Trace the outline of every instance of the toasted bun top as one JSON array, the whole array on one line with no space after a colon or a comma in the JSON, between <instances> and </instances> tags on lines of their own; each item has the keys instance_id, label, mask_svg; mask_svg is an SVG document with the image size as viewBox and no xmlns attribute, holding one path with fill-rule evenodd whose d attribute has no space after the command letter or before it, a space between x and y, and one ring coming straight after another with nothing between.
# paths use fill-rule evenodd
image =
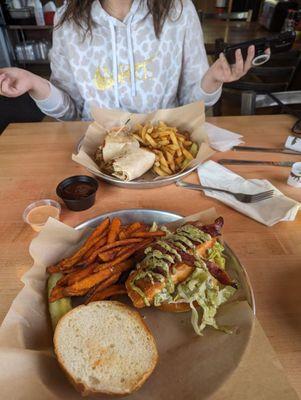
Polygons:
<instances>
[{"instance_id":1,"label":"toasted bun top","mask_svg":"<svg viewBox=\"0 0 301 400\"><path fill-rule=\"evenodd\" d=\"M121 303L114 301L100 301L77 307L65 315L59 322L55 331L54 338L55 353L61 366L77 389L84 395L100 393L123 395L131 393L142 385L152 372L157 362L158 356L156 345L153 337L141 317L139 313Z\"/></svg>"}]
</instances>

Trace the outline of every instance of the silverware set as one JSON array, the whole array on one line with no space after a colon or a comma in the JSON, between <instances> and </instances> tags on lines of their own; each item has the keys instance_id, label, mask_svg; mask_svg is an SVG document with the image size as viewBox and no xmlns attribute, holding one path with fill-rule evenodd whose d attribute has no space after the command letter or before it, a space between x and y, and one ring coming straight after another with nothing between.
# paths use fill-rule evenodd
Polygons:
<instances>
[{"instance_id":1,"label":"silverware set","mask_svg":"<svg viewBox=\"0 0 301 400\"><path fill-rule=\"evenodd\" d=\"M270 190L255 194L236 193L223 189L209 187L197 184L192 184L182 181L177 181L176 184L177 186L192 190L203 191L208 190L213 191L220 192L232 195L234 198L241 202L246 203L254 203L269 199L273 197L275 193L274 190Z\"/></svg>"},{"instance_id":2,"label":"silverware set","mask_svg":"<svg viewBox=\"0 0 301 400\"><path fill-rule=\"evenodd\" d=\"M292 165L296 162L288 161L269 161L253 160L249 160L229 159L222 159L218 161L219 164L224 165L264 165L273 166L288 167L292 167Z\"/></svg>"},{"instance_id":3,"label":"silverware set","mask_svg":"<svg viewBox=\"0 0 301 400\"><path fill-rule=\"evenodd\" d=\"M223 165L263 165L274 166L287 167L291 167L297 161L274 161L254 160L250 160L228 159L222 159L217 162ZM301 157L301 152L296 151L284 148L267 148L263 147L243 146L235 146L231 149L234 151L251 152L275 153L287 154L292 155L297 155Z\"/></svg>"},{"instance_id":4,"label":"silverware set","mask_svg":"<svg viewBox=\"0 0 301 400\"><path fill-rule=\"evenodd\" d=\"M228 190L217 188L209 187L198 184L192 184L182 181L177 181L176 185L183 188L191 190L202 191L208 190L213 191L220 192L232 195L236 199L241 202L246 203L255 203L272 198L275 194L275 190L270 190L255 194L238 193L232 192ZM225 159L221 159L217 162L222 165L263 165L285 167L292 167L295 161L275 161L253 160ZM242 146L234 146L232 150L237 151L262 152L269 153L280 153L284 154L297 155L301 156L301 152L299 152L283 148L266 148L262 147Z\"/></svg>"},{"instance_id":5,"label":"silverware set","mask_svg":"<svg viewBox=\"0 0 301 400\"><path fill-rule=\"evenodd\" d=\"M274 153L280 153L284 154L297 155L301 156L301 152L296 151L284 148L268 148L262 147L242 146L235 146L231 149L234 151L240 151L255 152Z\"/></svg>"}]
</instances>

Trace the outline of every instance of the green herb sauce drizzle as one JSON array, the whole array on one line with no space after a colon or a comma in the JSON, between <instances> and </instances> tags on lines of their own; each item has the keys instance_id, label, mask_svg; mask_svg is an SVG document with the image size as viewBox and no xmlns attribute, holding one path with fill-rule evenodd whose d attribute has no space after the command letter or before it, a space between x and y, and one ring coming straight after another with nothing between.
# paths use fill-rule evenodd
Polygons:
<instances>
[{"instance_id":1,"label":"green herb sauce drizzle","mask_svg":"<svg viewBox=\"0 0 301 400\"><path fill-rule=\"evenodd\" d=\"M165 282L167 294L171 294L175 291L175 287L170 269L170 267L177 263L182 261L182 256L177 250L193 256L195 257L195 267L199 262L197 259L197 253L194 254L195 242L202 243L211 240L211 236L195 226L190 224L187 224L177 229L175 233L169 233L165 228L166 234L165 238L161 238L154 244L167 251L164 253L158 249L154 249L150 245L145 251L146 256L140 264L138 264L138 271L137 273L130 283L131 288L141 296L146 306L151 306L144 292L136 285L137 281L145 278L149 279L152 284L156 282Z\"/></svg>"}]
</instances>

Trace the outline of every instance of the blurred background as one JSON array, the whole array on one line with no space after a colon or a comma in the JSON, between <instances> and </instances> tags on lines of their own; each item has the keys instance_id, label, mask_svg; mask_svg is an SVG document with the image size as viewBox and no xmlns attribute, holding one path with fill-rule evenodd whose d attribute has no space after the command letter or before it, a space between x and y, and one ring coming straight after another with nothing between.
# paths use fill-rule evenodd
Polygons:
<instances>
[{"instance_id":1,"label":"blurred background","mask_svg":"<svg viewBox=\"0 0 301 400\"><path fill-rule=\"evenodd\" d=\"M212 64L218 55L222 45L239 43L245 41L263 37L269 37L281 32L289 30L296 30L297 37L293 48L288 52L272 56L269 62L259 67L253 68L241 81L225 85L221 99L208 113L212 115L235 115L261 113L279 113L279 107L275 107L274 103L263 95L268 92L276 93L283 102L290 105L301 103L301 96L298 92L301 88L301 0L293 1L261 0L194 0L204 32L204 39L209 60ZM55 9L63 3L59 0L54 1L42 0L8 0L0 2L0 68L11 66L16 66L27 69L49 79L50 72L49 55ZM0 96L0 133L11 122L41 121L44 117L27 94L18 99L7 99Z\"/></svg>"}]
</instances>

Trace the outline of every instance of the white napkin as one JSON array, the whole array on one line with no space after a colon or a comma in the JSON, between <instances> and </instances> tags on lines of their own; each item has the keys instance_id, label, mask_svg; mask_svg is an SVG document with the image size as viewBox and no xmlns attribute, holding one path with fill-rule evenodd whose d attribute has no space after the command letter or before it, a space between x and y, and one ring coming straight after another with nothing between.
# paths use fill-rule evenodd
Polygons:
<instances>
[{"instance_id":1,"label":"white napkin","mask_svg":"<svg viewBox=\"0 0 301 400\"><path fill-rule=\"evenodd\" d=\"M209 160L198 168L199 177L202 185L229 190L235 192L250 194L256 194L267 190L274 189L276 193L273 198L255 203L242 203L235 199L232 195L205 190L206 195L217 199L238 211L246 215L267 226L271 226L281 221L293 221L296 217L297 213L300 208L301 204L285 196L267 180L253 179L247 180L224 167L213 161Z\"/></svg>"},{"instance_id":2,"label":"white napkin","mask_svg":"<svg viewBox=\"0 0 301 400\"><path fill-rule=\"evenodd\" d=\"M286 144L285 142L285 147L291 150L292 150L296 151L301 152L301 138L297 138L293 136L289 136L287 139Z\"/></svg>"},{"instance_id":3,"label":"white napkin","mask_svg":"<svg viewBox=\"0 0 301 400\"><path fill-rule=\"evenodd\" d=\"M244 143L242 139L243 136L222 128L220 128L212 124L205 122L204 127L205 131L208 136L210 146L215 150L223 152L230 150L234 146Z\"/></svg>"}]
</instances>

